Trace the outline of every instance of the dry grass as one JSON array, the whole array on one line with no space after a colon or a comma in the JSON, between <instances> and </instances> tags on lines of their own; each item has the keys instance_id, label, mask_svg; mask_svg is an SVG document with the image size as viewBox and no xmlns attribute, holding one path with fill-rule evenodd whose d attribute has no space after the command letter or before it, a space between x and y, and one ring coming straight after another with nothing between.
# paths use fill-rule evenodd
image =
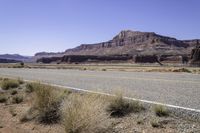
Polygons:
<instances>
[{"instance_id":1,"label":"dry grass","mask_svg":"<svg viewBox=\"0 0 200 133\"><path fill-rule=\"evenodd\" d=\"M160 117L164 117L169 116L169 112L170 114L169 110L167 110L164 106L160 105L156 105L154 108L155 114Z\"/></svg>"},{"instance_id":2,"label":"dry grass","mask_svg":"<svg viewBox=\"0 0 200 133\"><path fill-rule=\"evenodd\" d=\"M91 133L102 132L106 132L107 128L109 125L106 120L107 120L107 117L103 108L103 103L100 99L95 96L84 96L77 94L71 94L67 100L63 103L63 110L62 108L63 115L63 124L65 128L66 133Z\"/></svg>"},{"instance_id":3,"label":"dry grass","mask_svg":"<svg viewBox=\"0 0 200 133\"><path fill-rule=\"evenodd\" d=\"M172 71L175 72L185 72L189 73L193 72L186 68L179 68L181 69L176 69Z\"/></svg>"},{"instance_id":4,"label":"dry grass","mask_svg":"<svg viewBox=\"0 0 200 133\"><path fill-rule=\"evenodd\" d=\"M36 87L37 89L39 85L38 83L27 83L26 86L26 92L28 93L32 93Z\"/></svg>"},{"instance_id":5,"label":"dry grass","mask_svg":"<svg viewBox=\"0 0 200 133\"><path fill-rule=\"evenodd\" d=\"M132 112L139 112L145 109L144 108L138 101L133 101L124 99L122 95L123 94L118 93L120 94L118 94L112 98L111 102L110 103L107 108L107 111L110 112L110 115L116 117L124 116L125 115Z\"/></svg>"},{"instance_id":6,"label":"dry grass","mask_svg":"<svg viewBox=\"0 0 200 133\"><path fill-rule=\"evenodd\" d=\"M5 103L8 99L8 97L4 94L0 94L0 103Z\"/></svg>"},{"instance_id":7,"label":"dry grass","mask_svg":"<svg viewBox=\"0 0 200 133\"><path fill-rule=\"evenodd\" d=\"M3 79L1 83L1 87L3 90L7 90L13 88L17 88L19 86L19 82L17 80L11 79L4 79L4 81Z\"/></svg>"},{"instance_id":8,"label":"dry grass","mask_svg":"<svg viewBox=\"0 0 200 133\"><path fill-rule=\"evenodd\" d=\"M19 95L18 96L14 96L12 99L12 103L14 104L18 104L22 102L23 102L24 99L23 96Z\"/></svg>"},{"instance_id":9,"label":"dry grass","mask_svg":"<svg viewBox=\"0 0 200 133\"><path fill-rule=\"evenodd\" d=\"M53 123L57 123L60 119L60 112L59 110L61 102L61 98L57 91L52 87L47 85L43 85L38 83L39 84L35 84L34 88L35 96L35 100L33 106L37 111L38 109L38 120L42 123L49 124Z\"/></svg>"}]
</instances>

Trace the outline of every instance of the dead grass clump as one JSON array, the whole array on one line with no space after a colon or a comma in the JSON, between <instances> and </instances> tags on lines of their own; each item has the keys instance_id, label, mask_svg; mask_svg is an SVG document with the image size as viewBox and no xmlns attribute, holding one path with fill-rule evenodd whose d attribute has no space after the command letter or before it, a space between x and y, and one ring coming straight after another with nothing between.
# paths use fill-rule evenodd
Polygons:
<instances>
[{"instance_id":1,"label":"dead grass clump","mask_svg":"<svg viewBox=\"0 0 200 133\"><path fill-rule=\"evenodd\" d=\"M6 95L2 94L0 94L0 103L5 103L8 99L8 97Z\"/></svg>"},{"instance_id":2,"label":"dead grass clump","mask_svg":"<svg viewBox=\"0 0 200 133\"><path fill-rule=\"evenodd\" d=\"M184 72L191 73L191 71L189 69L185 68L179 68L181 69L176 69L172 71L175 72Z\"/></svg>"},{"instance_id":3,"label":"dead grass clump","mask_svg":"<svg viewBox=\"0 0 200 133\"><path fill-rule=\"evenodd\" d=\"M165 117L169 116L169 112L165 107L161 105L158 105L154 107L155 114L160 117Z\"/></svg>"},{"instance_id":4,"label":"dead grass clump","mask_svg":"<svg viewBox=\"0 0 200 133\"><path fill-rule=\"evenodd\" d=\"M12 103L14 104L18 104L22 102L23 102L24 98L23 100L23 96L16 96L12 98Z\"/></svg>"},{"instance_id":5,"label":"dead grass clump","mask_svg":"<svg viewBox=\"0 0 200 133\"><path fill-rule=\"evenodd\" d=\"M19 85L18 81L13 79L4 79L1 83L1 87L3 90L7 90L13 88L17 88Z\"/></svg>"},{"instance_id":6,"label":"dead grass clump","mask_svg":"<svg viewBox=\"0 0 200 133\"><path fill-rule=\"evenodd\" d=\"M118 117L123 116L129 113L134 112L139 112L145 109L144 108L138 101L125 100L122 95L123 94L119 94L115 96L114 96L109 105L108 106L107 111L111 113L109 114L114 117Z\"/></svg>"},{"instance_id":7,"label":"dead grass clump","mask_svg":"<svg viewBox=\"0 0 200 133\"><path fill-rule=\"evenodd\" d=\"M36 83L27 83L26 86L26 91L27 93L31 93L36 89L34 88L38 88L40 84Z\"/></svg>"},{"instance_id":8,"label":"dead grass clump","mask_svg":"<svg viewBox=\"0 0 200 133\"><path fill-rule=\"evenodd\" d=\"M42 123L48 124L57 123L60 119L60 110L59 110L61 102L61 99L59 95L55 89L55 88L52 87L48 85L43 85L38 83L38 84L34 86L37 86L37 88L35 88L35 101L33 107L37 109L38 111L38 120Z\"/></svg>"},{"instance_id":9,"label":"dead grass clump","mask_svg":"<svg viewBox=\"0 0 200 133\"><path fill-rule=\"evenodd\" d=\"M10 92L11 95L15 95L19 92L17 90L13 90Z\"/></svg>"},{"instance_id":10,"label":"dead grass clump","mask_svg":"<svg viewBox=\"0 0 200 133\"><path fill-rule=\"evenodd\" d=\"M163 125L159 122L155 120L154 119L151 123L151 126L154 128L163 128Z\"/></svg>"},{"instance_id":11,"label":"dead grass clump","mask_svg":"<svg viewBox=\"0 0 200 133\"><path fill-rule=\"evenodd\" d=\"M19 78L17 79L19 84L24 84L24 83L23 79Z\"/></svg>"},{"instance_id":12,"label":"dead grass clump","mask_svg":"<svg viewBox=\"0 0 200 133\"><path fill-rule=\"evenodd\" d=\"M77 94L71 94L68 98L63 104L62 112L63 116L63 124L65 128L66 133L93 133L101 131L106 130L109 125L107 121L107 117L104 111L103 110L103 102L100 101L97 97L93 96L85 96Z\"/></svg>"}]
</instances>

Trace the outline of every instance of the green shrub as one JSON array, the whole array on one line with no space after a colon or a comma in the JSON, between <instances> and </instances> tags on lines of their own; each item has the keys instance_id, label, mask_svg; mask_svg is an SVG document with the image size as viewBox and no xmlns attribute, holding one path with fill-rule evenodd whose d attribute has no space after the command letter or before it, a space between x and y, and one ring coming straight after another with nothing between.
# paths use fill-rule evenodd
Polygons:
<instances>
[{"instance_id":1,"label":"green shrub","mask_svg":"<svg viewBox=\"0 0 200 133\"><path fill-rule=\"evenodd\" d=\"M161 105L158 105L154 107L155 114L160 117L162 117L165 116L163 117L169 116L169 112L165 107Z\"/></svg>"},{"instance_id":2,"label":"green shrub","mask_svg":"<svg viewBox=\"0 0 200 133\"><path fill-rule=\"evenodd\" d=\"M107 111L111 113L111 116L117 117L126 115L127 114L133 112L139 112L143 110L144 110L144 108L138 101L134 101L128 100L123 99L122 95L120 95L122 94L118 95L113 98L108 106Z\"/></svg>"},{"instance_id":3,"label":"green shrub","mask_svg":"<svg viewBox=\"0 0 200 133\"><path fill-rule=\"evenodd\" d=\"M23 96L16 96L12 98L12 103L14 104L18 104L22 102L23 102Z\"/></svg>"},{"instance_id":4,"label":"green shrub","mask_svg":"<svg viewBox=\"0 0 200 133\"><path fill-rule=\"evenodd\" d=\"M16 88L20 85L19 84L17 80L9 79L4 79L1 83L1 87L3 90L7 90L11 88Z\"/></svg>"}]
</instances>

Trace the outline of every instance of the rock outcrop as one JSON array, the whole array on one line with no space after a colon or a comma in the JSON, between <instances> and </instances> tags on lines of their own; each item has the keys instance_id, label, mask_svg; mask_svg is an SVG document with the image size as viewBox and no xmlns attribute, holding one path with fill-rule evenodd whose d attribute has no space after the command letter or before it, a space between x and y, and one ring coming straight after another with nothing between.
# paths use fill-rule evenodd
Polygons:
<instances>
[{"instance_id":1,"label":"rock outcrop","mask_svg":"<svg viewBox=\"0 0 200 133\"><path fill-rule=\"evenodd\" d=\"M118 55L102 56L86 55L66 55L62 57L44 57L37 60L38 64L39 62L44 63L53 63L51 62L58 63L84 63L105 62L126 62L133 59L133 57L128 55Z\"/></svg>"},{"instance_id":2,"label":"rock outcrop","mask_svg":"<svg viewBox=\"0 0 200 133\"><path fill-rule=\"evenodd\" d=\"M125 31L122 31L112 39L108 41L94 44L83 44L75 48L66 50L65 52L55 53L48 53L44 52L38 53L34 56L38 59L38 58L47 57L61 57L65 56L67 59L70 58L77 60L76 58L81 58L80 60L84 59L85 58L93 58L92 56L96 57L94 56L101 57L110 57L116 55L128 55L134 57L137 55L140 56L144 56L148 55L151 56L155 55L160 58L160 61L166 62L179 63L184 62L182 63L187 63L190 56L192 50L195 46L197 40L178 40L174 38L165 36L159 35L153 32L143 32L127 30L123 30ZM103 60L99 59L97 60L101 61ZM77 56L72 56L75 55Z\"/></svg>"},{"instance_id":3,"label":"rock outcrop","mask_svg":"<svg viewBox=\"0 0 200 133\"><path fill-rule=\"evenodd\" d=\"M191 56L191 65L200 66L200 45L198 40L197 43L196 48L192 49Z\"/></svg>"}]
</instances>

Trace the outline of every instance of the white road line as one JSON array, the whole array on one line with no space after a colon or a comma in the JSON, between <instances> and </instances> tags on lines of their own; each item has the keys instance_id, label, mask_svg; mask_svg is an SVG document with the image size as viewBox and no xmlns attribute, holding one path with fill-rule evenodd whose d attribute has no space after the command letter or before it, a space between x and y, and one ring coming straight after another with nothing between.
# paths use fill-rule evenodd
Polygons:
<instances>
[{"instance_id":1,"label":"white road line","mask_svg":"<svg viewBox=\"0 0 200 133\"><path fill-rule=\"evenodd\" d=\"M153 101L139 99L128 97L123 97L126 99L137 101L139 101L145 103L157 105L160 105L172 108L180 109L188 111L192 111L195 112L200 113L200 110L196 109L195 109L184 107L173 105L161 103ZM41 82L41 83L49 85L56 87L64 88L73 90L85 92L90 93L104 95L111 96L115 96L115 95L107 93L99 92L88 90L78 88L67 86L66 86L55 84L45 82ZM30 80L25 80L24 81L30 82L34 82L36 81Z\"/></svg>"}]
</instances>

